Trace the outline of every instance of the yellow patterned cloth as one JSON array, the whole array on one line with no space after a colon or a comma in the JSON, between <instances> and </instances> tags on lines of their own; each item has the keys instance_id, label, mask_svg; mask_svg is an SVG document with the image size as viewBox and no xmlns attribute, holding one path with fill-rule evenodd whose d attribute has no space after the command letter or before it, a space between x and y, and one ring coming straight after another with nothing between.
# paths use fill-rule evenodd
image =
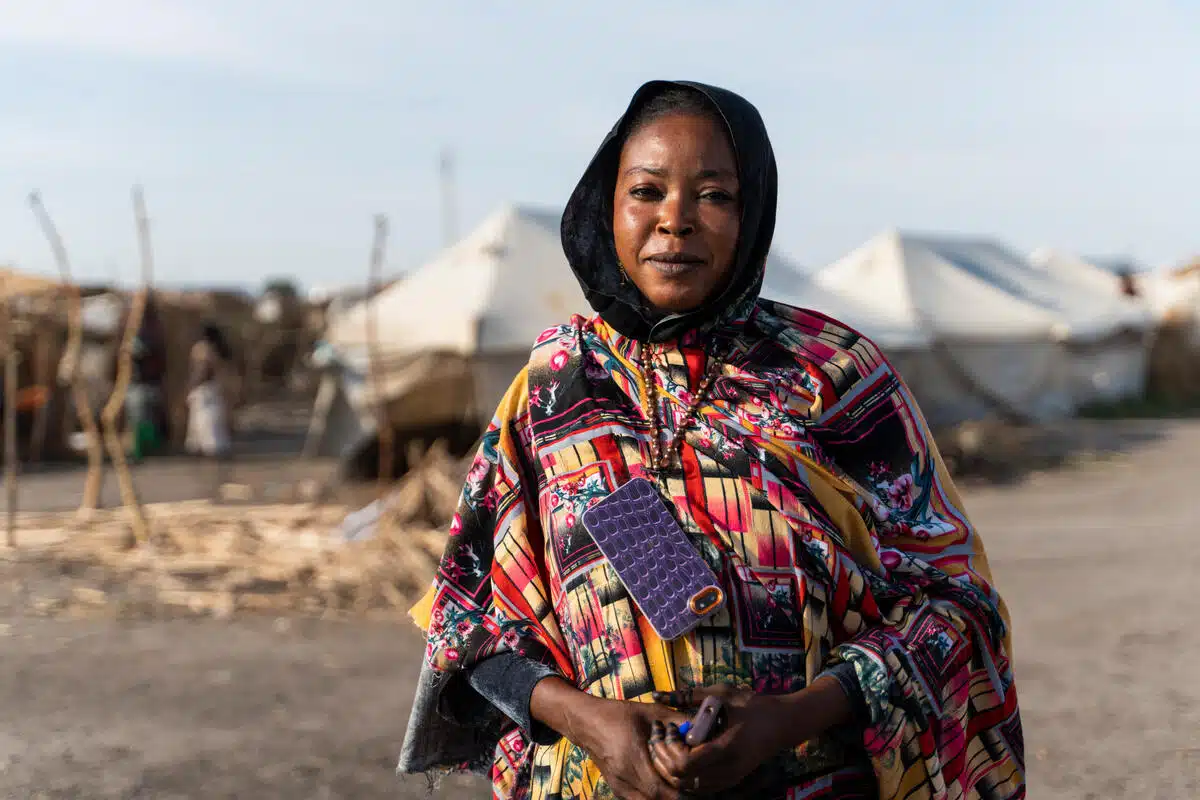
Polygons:
<instances>
[{"instance_id":1,"label":"yellow patterned cloth","mask_svg":"<svg viewBox=\"0 0 1200 800\"><path fill-rule=\"evenodd\" d=\"M716 334L645 347L612 331L602 320L579 318L543 334L497 412L468 478L434 586L413 614L428 634L427 665L434 694L468 691L458 675L491 655L512 651L547 665L582 690L604 698L645 701L654 690L728 683L771 695L798 691L835 664L852 664L864 694L867 720L849 735L835 731L790 753L764 754L764 765L733 795L772 798L1024 798L1022 731L1011 667L1007 619L981 544L909 390L872 342L822 315L759 299ZM582 512L636 475L653 479L727 592L726 608L677 641L664 642L656 636L581 523ZM492 751L471 764L488 763L495 797L549 799L612 796L588 755L567 740L540 746L511 722L501 720L480 739ZM664 442L674 435L713 356L723 364L671 470L651 473L644 400L655 395ZM416 719L409 735L435 722ZM639 366L646 355L654 367L644 376Z\"/></svg>"}]
</instances>

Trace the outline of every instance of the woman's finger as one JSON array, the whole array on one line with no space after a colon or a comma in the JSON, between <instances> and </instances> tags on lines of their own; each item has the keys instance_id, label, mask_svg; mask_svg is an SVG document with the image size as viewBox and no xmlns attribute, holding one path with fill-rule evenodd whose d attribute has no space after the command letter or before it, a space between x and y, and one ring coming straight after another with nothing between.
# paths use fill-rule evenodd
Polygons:
<instances>
[{"instance_id":1,"label":"woman's finger","mask_svg":"<svg viewBox=\"0 0 1200 800\"><path fill-rule=\"evenodd\" d=\"M688 754L688 748L677 726L673 724L667 724L662 736L652 735L650 745L650 755L656 770L675 788L679 788L678 778L686 762ZM662 723L654 722L655 729L661 728Z\"/></svg>"},{"instance_id":2,"label":"woman's finger","mask_svg":"<svg viewBox=\"0 0 1200 800\"><path fill-rule=\"evenodd\" d=\"M663 741L658 745L658 751L665 756L666 763L670 766L671 774L676 776L680 775L688 759L689 748L685 741L684 736L677 725L673 723L667 723Z\"/></svg>"},{"instance_id":3,"label":"woman's finger","mask_svg":"<svg viewBox=\"0 0 1200 800\"><path fill-rule=\"evenodd\" d=\"M651 758L655 763L656 768L662 773L664 778L670 778L672 771L669 766L673 760L663 755L666 751L662 748L665 744L667 727L665 723L659 720L654 720L651 727L651 734L648 741L648 747Z\"/></svg>"},{"instance_id":4,"label":"woman's finger","mask_svg":"<svg viewBox=\"0 0 1200 800\"><path fill-rule=\"evenodd\" d=\"M646 755L631 766L631 774L605 776L617 797L627 797L633 800L640 798L647 800L676 800L680 795L668 776L656 763L652 749L664 741L665 729L660 725L658 731L652 731L647 743Z\"/></svg>"},{"instance_id":5,"label":"woman's finger","mask_svg":"<svg viewBox=\"0 0 1200 800\"><path fill-rule=\"evenodd\" d=\"M665 748L665 739L661 736L652 736L648 751L648 767L653 777L652 783L657 786L655 797L679 797L680 780L672 773L679 767L673 763Z\"/></svg>"},{"instance_id":6,"label":"woman's finger","mask_svg":"<svg viewBox=\"0 0 1200 800\"><path fill-rule=\"evenodd\" d=\"M729 734L723 734L708 742L693 748L687 748L684 759L677 774L685 791L698 786L707 791L718 791L728 788L727 784L730 764L735 761L737 755L734 751L735 745Z\"/></svg>"},{"instance_id":7,"label":"woman's finger","mask_svg":"<svg viewBox=\"0 0 1200 800\"><path fill-rule=\"evenodd\" d=\"M659 746L651 748L649 753L650 763L660 779L667 785L674 789L679 789L681 785L680 779L673 774L671 765L665 762L665 756L659 752Z\"/></svg>"}]
</instances>

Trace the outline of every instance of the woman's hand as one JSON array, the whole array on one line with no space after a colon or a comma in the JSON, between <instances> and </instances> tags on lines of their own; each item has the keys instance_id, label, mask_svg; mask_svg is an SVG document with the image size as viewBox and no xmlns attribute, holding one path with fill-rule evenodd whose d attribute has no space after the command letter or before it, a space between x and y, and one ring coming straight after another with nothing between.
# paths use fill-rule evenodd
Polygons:
<instances>
[{"instance_id":1,"label":"woman's hand","mask_svg":"<svg viewBox=\"0 0 1200 800\"><path fill-rule=\"evenodd\" d=\"M673 723L667 720L653 729L650 750L655 769L671 787L696 794L718 792L736 786L760 765L780 751L797 746L819 735L832 726L850 718L851 709L844 692L834 678L822 678L808 688L789 695L759 695L747 690L718 686L654 695L655 702L693 713L707 696L716 696L723 701L724 726L707 741L689 748Z\"/></svg>"},{"instance_id":2,"label":"woman's hand","mask_svg":"<svg viewBox=\"0 0 1200 800\"><path fill-rule=\"evenodd\" d=\"M679 725L688 717L683 712L656 704L610 700L593 697L557 678L548 678L537 683L531 701L531 711L534 717L549 725L588 753L615 794L623 800L676 800L681 796L653 766L648 744L654 723Z\"/></svg>"},{"instance_id":3,"label":"woman's hand","mask_svg":"<svg viewBox=\"0 0 1200 800\"><path fill-rule=\"evenodd\" d=\"M672 788L698 794L706 794L721 791L737 785L767 759L785 747L788 737L781 720L783 708L780 698L724 686L715 686L654 695L655 701L693 714L705 697L714 696L722 700L724 724L709 740L692 748L688 746L675 725L668 723L653 728L650 749L653 766Z\"/></svg>"},{"instance_id":4,"label":"woman's hand","mask_svg":"<svg viewBox=\"0 0 1200 800\"><path fill-rule=\"evenodd\" d=\"M589 732L578 744L586 750L617 797L627 800L675 800L681 795L653 765L648 744L654 726L677 725L686 720L686 715L662 705L608 700L599 700L589 714Z\"/></svg>"}]
</instances>

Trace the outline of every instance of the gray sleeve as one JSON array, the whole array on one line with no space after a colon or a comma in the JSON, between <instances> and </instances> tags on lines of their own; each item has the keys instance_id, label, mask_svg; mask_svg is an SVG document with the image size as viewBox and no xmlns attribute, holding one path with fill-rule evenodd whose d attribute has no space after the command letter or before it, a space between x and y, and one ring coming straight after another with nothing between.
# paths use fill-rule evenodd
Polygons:
<instances>
[{"instance_id":1,"label":"gray sleeve","mask_svg":"<svg viewBox=\"0 0 1200 800\"><path fill-rule=\"evenodd\" d=\"M826 670L822 674L835 678L845 693L851 705L854 726L865 727L869 722L870 718L864 695L853 664L844 661Z\"/></svg>"},{"instance_id":2,"label":"gray sleeve","mask_svg":"<svg viewBox=\"0 0 1200 800\"><path fill-rule=\"evenodd\" d=\"M556 670L537 661L509 652L492 656L480 662L469 671L468 682L473 690L521 728L538 745L552 745L561 738L560 734L532 717L530 710L530 702L536 684L545 678L559 675Z\"/></svg>"},{"instance_id":3,"label":"gray sleeve","mask_svg":"<svg viewBox=\"0 0 1200 800\"><path fill-rule=\"evenodd\" d=\"M828 732L833 739L846 745L854 747L862 747L863 732L870 723L870 712L854 666L848 662L843 662L823 671L818 677L829 676L835 678L850 702L852 718L848 723L836 726Z\"/></svg>"}]
</instances>

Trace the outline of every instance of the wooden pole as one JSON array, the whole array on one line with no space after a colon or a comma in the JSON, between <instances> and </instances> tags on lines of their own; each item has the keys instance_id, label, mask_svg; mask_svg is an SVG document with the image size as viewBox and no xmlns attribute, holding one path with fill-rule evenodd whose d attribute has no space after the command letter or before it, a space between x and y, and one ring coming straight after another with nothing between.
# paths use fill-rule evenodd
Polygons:
<instances>
[{"instance_id":1,"label":"wooden pole","mask_svg":"<svg viewBox=\"0 0 1200 800\"><path fill-rule=\"evenodd\" d=\"M68 384L72 399L81 428L85 434L88 459L88 466L83 495L77 514L86 517L98 507L103 478L104 460L102 440L94 412L79 369L83 333L82 316L82 299L79 286L73 282L68 256L63 241L36 191L29 198L35 215L50 245L62 279L62 291L68 292L68 343L60 365L58 380Z\"/></svg>"},{"instance_id":2,"label":"wooden pole","mask_svg":"<svg viewBox=\"0 0 1200 800\"><path fill-rule=\"evenodd\" d=\"M17 545L16 520L18 497L17 406L18 363L19 355L15 345L13 318L11 307L11 298L5 298L6 311L4 320L5 334L4 411L5 484L7 508L6 542L9 547L14 549Z\"/></svg>"},{"instance_id":3,"label":"wooden pole","mask_svg":"<svg viewBox=\"0 0 1200 800\"><path fill-rule=\"evenodd\" d=\"M148 538L149 529L139 501L118 430L118 416L123 408L132 375L132 349L143 320L153 273L153 266L149 235L149 226L145 211L144 200L140 186L133 189L133 203L136 217L142 264L142 282L133 298L122 337L118 358L117 374L113 391L101 414L101 418L106 448L116 470L123 504L128 512L136 541L143 544Z\"/></svg>"},{"instance_id":4,"label":"wooden pole","mask_svg":"<svg viewBox=\"0 0 1200 800\"><path fill-rule=\"evenodd\" d=\"M387 411L387 401L384 395L383 370L379 349L377 322L377 304L373 301L380 287L388 227L386 215L379 214L375 218L374 236L369 269L365 313L365 325L372 399L375 411L379 450L378 483L379 497L383 496L391 484L394 461L394 434Z\"/></svg>"}]
</instances>

